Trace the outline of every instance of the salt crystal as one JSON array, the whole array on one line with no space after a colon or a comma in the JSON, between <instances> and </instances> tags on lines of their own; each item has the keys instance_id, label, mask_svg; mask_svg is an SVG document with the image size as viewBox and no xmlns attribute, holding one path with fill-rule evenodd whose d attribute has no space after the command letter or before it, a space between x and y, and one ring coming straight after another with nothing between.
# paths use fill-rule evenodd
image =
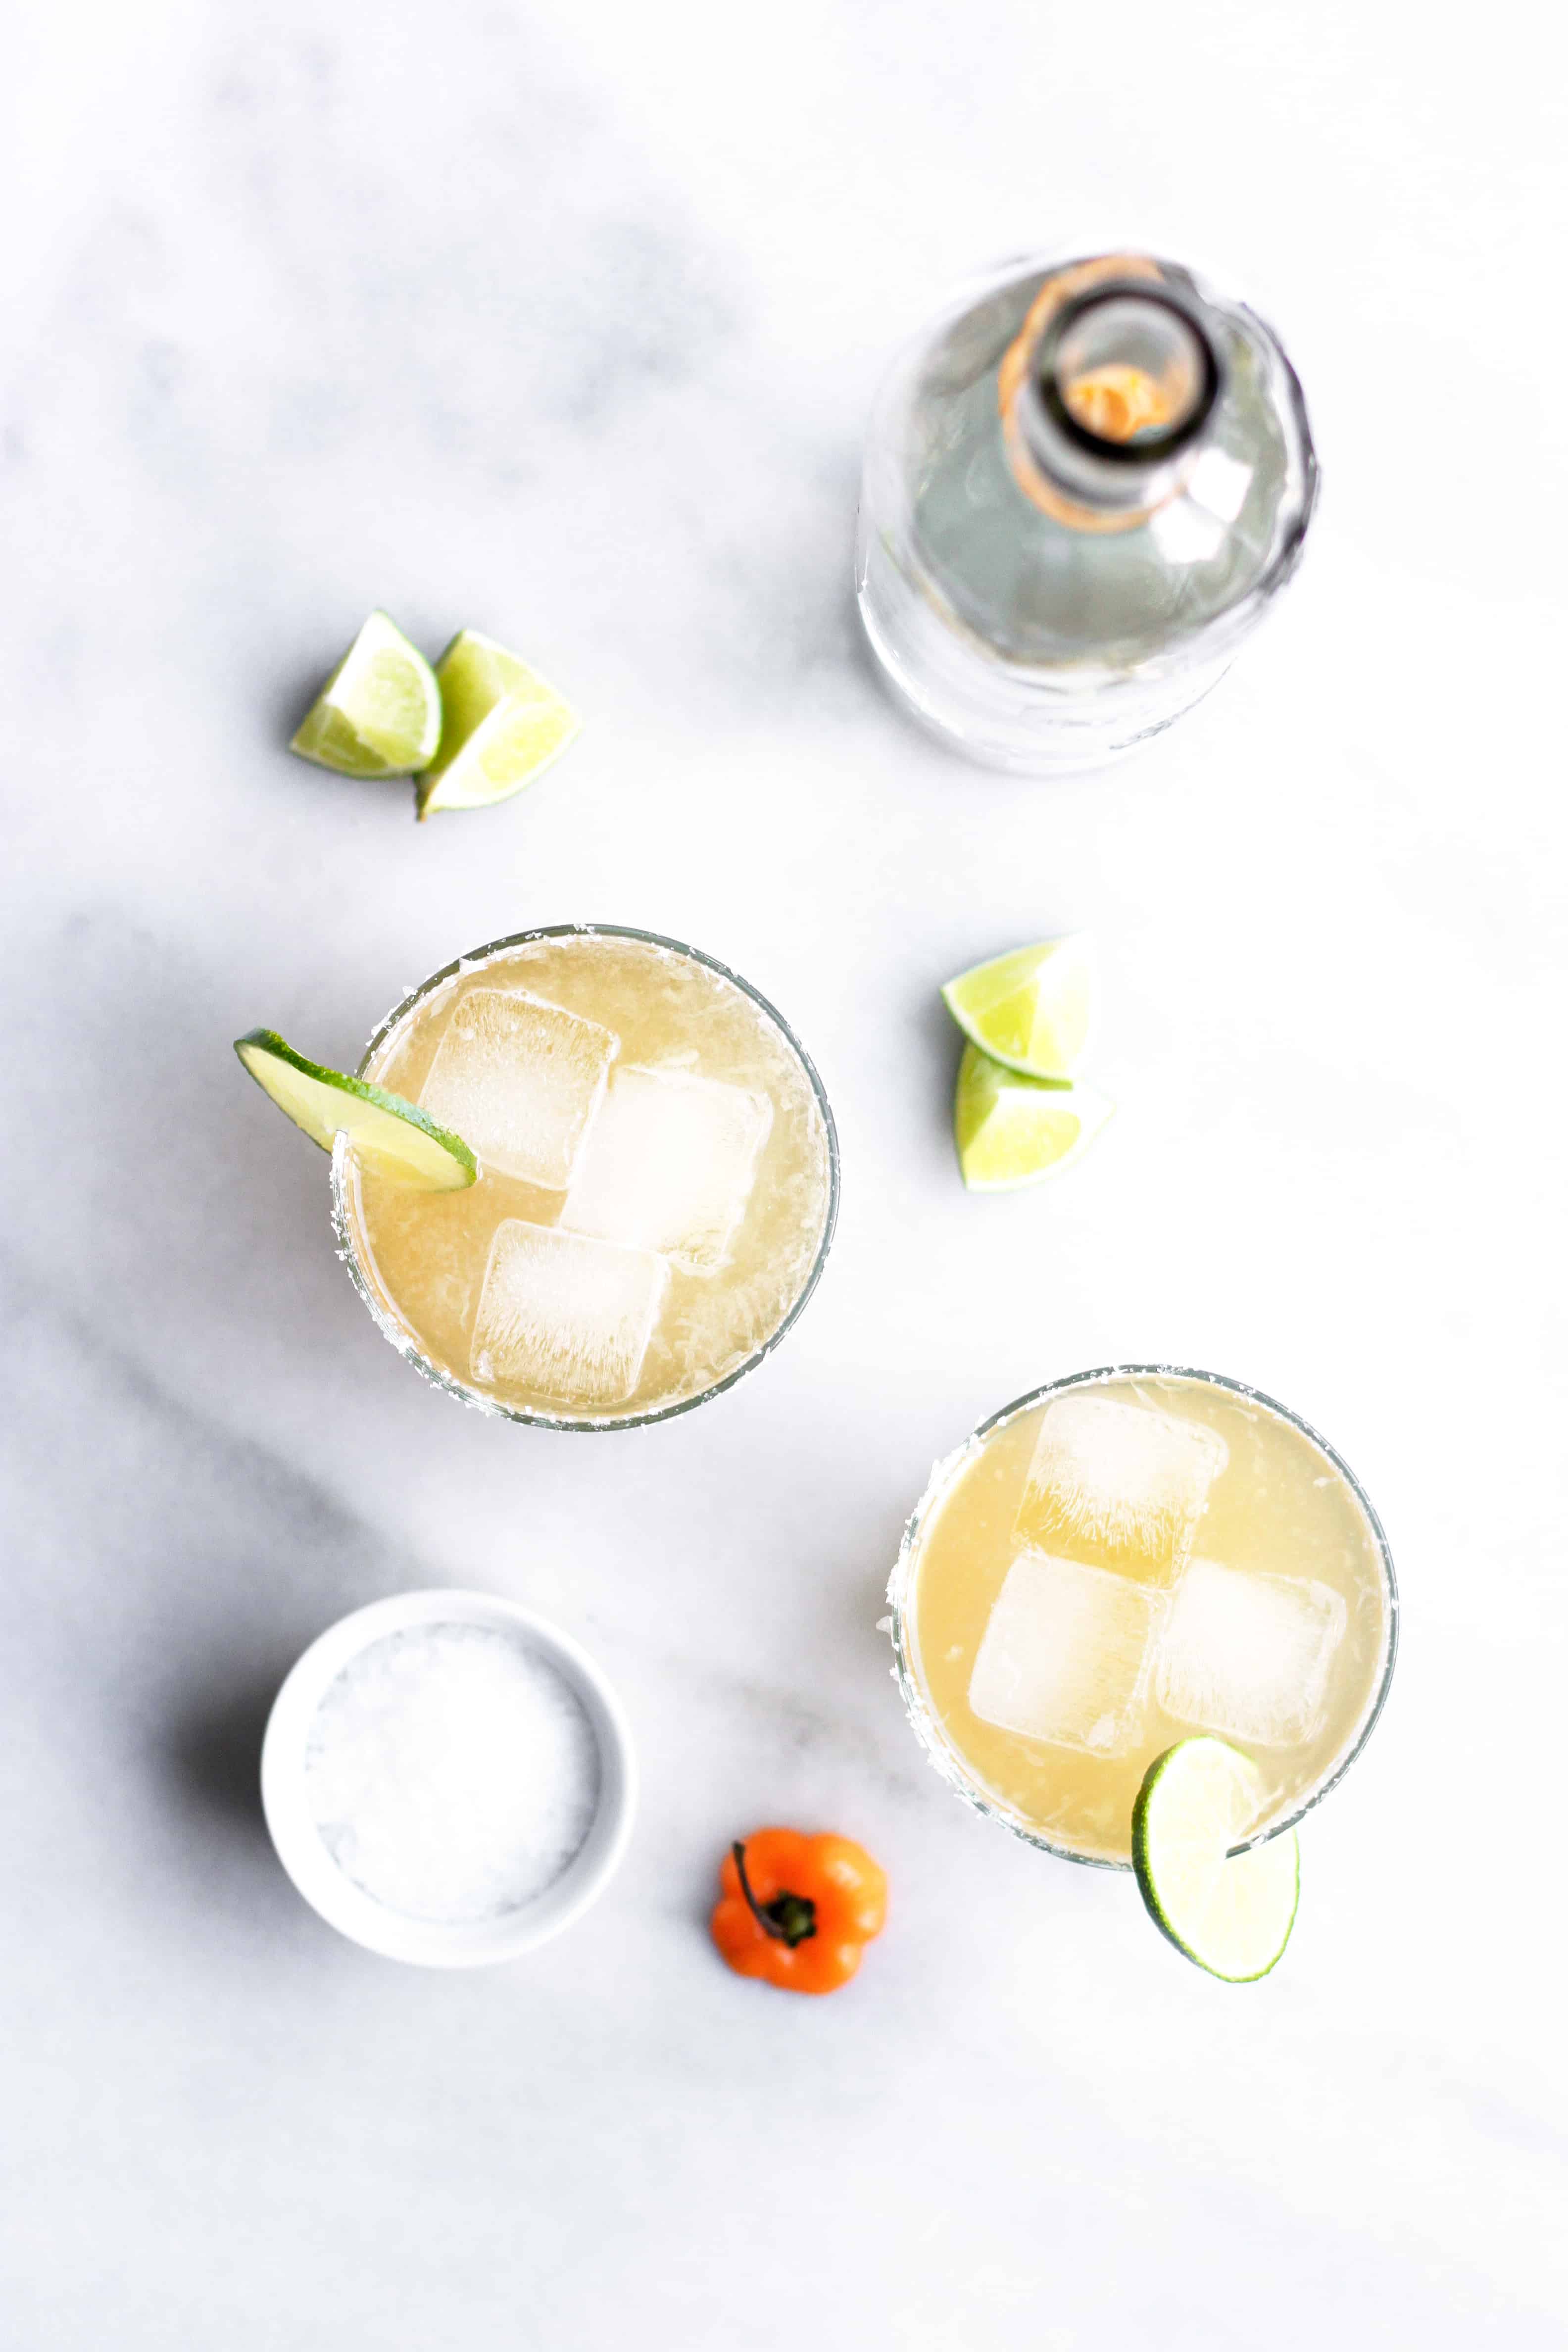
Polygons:
<instances>
[{"instance_id":1,"label":"salt crystal","mask_svg":"<svg viewBox=\"0 0 1568 2352\"><path fill-rule=\"evenodd\" d=\"M395 1633L368 1646L331 1683L317 1712L306 1748L306 1782L316 1828L342 1871L374 1899L403 1916L450 1924L498 1918L531 1902L560 1876L584 1842L598 1805L601 1759L594 1729L578 1697L557 1672L520 1637L486 1626L447 1622Z\"/></svg>"}]
</instances>

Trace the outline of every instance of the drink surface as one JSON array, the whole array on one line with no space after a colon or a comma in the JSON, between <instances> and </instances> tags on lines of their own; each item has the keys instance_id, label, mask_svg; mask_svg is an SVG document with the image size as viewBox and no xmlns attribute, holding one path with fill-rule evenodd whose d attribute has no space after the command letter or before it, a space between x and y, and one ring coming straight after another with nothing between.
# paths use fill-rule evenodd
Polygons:
<instances>
[{"instance_id":1,"label":"drink surface","mask_svg":"<svg viewBox=\"0 0 1568 2352\"><path fill-rule=\"evenodd\" d=\"M1193 1377L1117 1375L1062 1390L1011 1416L937 1473L900 1571L901 1642L918 1722L946 1769L1016 1824L1077 1856L1127 1863L1133 1803L1149 1764L1179 1739L1209 1729L1255 1759L1268 1791L1257 1831L1292 1815L1321 1787L1354 1746L1382 1688L1393 1630L1384 1558L1371 1517L1342 1472L1303 1430L1257 1399Z\"/></svg>"},{"instance_id":2,"label":"drink surface","mask_svg":"<svg viewBox=\"0 0 1568 2352\"><path fill-rule=\"evenodd\" d=\"M342 1218L360 1274L391 1334L469 1392L511 1411L587 1423L615 1423L695 1400L746 1364L773 1339L810 1282L826 1232L832 1185L827 1125L806 1065L775 1017L725 973L670 946L612 932L582 931L507 943L421 994L374 1050L363 1074L422 1105L469 1141L480 1159L479 1181L464 1192L415 1192L352 1165L342 1174Z\"/></svg>"}]
</instances>

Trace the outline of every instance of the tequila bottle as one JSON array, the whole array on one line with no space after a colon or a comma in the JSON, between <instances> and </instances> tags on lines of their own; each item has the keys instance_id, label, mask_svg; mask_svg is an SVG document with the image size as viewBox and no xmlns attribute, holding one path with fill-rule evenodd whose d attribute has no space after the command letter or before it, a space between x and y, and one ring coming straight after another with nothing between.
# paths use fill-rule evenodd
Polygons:
<instances>
[{"instance_id":1,"label":"tequila bottle","mask_svg":"<svg viewBox=\"0 0 1568 2352\"><path fill-rule=\"evenodd\" d=\"M1126 252L1065 263L1037 259L1012 265L965 294L898 357L878 397L866 457L856 554L858 604L871 644L895 688L928 727L974 759L1019 772L1062 772L1103 765L1168 726L1215 684L1300 562L1319 477L1300 385L1277 338L1253 312L1173 262Z\"/></svg>"}]
</instances>

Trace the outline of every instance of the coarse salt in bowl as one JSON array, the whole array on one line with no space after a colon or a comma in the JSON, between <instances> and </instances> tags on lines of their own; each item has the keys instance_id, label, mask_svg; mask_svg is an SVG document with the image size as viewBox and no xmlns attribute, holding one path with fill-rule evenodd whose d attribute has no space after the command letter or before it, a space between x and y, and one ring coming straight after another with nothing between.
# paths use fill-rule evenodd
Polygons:
<instances>
[{"instance_id":1,"label":"coarse salt in bowl","mask_svg":"<svg viewBox=\"0 0 1568 2352\"><path fill-rule=\"evenodd\" d=\"M299 1891L331 1926L385 1957L437 1967L476 1966L517 1956L561 1931L600 1894L622 1857L635 1810L636 1769L625 1716L599 1669L570 1638L519 1605L482 1593L437 1590L404 1594L359 1610L331 1627L299 1659L275 1699L262 1750L262 1807L279 1857Z\"/></svg>"}]
</instances>

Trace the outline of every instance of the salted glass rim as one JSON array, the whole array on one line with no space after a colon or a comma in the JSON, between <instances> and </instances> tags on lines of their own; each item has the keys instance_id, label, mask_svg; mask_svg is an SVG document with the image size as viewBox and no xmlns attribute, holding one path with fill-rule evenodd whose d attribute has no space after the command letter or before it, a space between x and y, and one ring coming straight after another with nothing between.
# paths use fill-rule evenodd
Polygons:
<instances>
[{"instance_id":1,"label":"salted glass rim","mask_svg":"<svg viewBox=\"0 0 1568 2352\"><path fill-rule=\"evenodd\" d=\"M983 1421L957 1448L939 1460L906 1525L886 1592L890 1613L886 1622L894 1654L894 1674L907 1716L931 1762L955 1792L984 1817L997 1821L1026 1843L1060 1859L1090 1867L1129 1872L1131 1862L1081 1853L1050 1839L982 1786L942 1729L934 1707L921 1686L916 1664L914 1585L916 1555L925 1528L962 1473L996 1429L1056 1393L1115 1379L1158 1379L1202 1382L1244 1399L1279 1416L1318 1448L1342 1479L1366 1518L1381 1563L1385 1605L1384 1651L1375 1690L1350 1745L1329 1772L1288 1815L1230 1850L1238 1853L1289 1832L1337 1786L1363 1748L1385 1705L1398 1644L1399 1602L1393 1557L1381 1520L1362 1483L1335 1448L1306 1420L1268 1394L1247 1383L1193 1367L1165 1363L1120 1363L1060 1377L1016 1399Z\"/></svg>"},{"instance_id":2,"label":"salted glass rim","mask_svg":"<svg viewBox=\"0 0 1568 2352\"><path fill-rule=\"evenodd\" d=\"M432 992L504 951L549 938L594 937L635 940L691 960L730 982L752 1002L779 1031L804 1070L823 1121L828 1164L827 1202L821 1237L807 1276L787 1312L762 1346L719 1380L691 1395L647 1411L621 1416L584 1417L508 1404L469 1384L426 1355L410 1331L388 1311L365 1272L347 1204L352 1148L346 1133L339 1131L331 1155L331 1222L339 1255L381 1333L427 1381L477 1411L526 1425L585 1433L617 1432L673 1419L729 1389L773 1352L802 1312L819 1281L835 1234L839 1205L840 1160L836 1123L823 1082L812 1058L785 1018L757 988L717 958L671 937L634 927L605 923L568 923L531 928L463 952L409 991L378 1024L362 1055L355 1074L362 1078L388 1039Z\"/></svg>"}]
</instances>

